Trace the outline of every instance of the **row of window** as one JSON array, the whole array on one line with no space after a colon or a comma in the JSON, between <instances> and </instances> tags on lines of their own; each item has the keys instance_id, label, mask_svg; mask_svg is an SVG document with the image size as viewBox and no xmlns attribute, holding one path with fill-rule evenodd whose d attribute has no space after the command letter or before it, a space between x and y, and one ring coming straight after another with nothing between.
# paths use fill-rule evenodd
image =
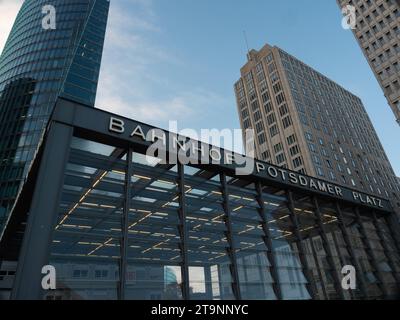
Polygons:
<instances>
[{"instance_id":1,"label":"row of window","mask_svg":"<svg viewBox=\"0 0 400 320\"><path fill-rule=\"evenodd\" d=\"M328 97L324 106L325 110L328 110L329 105L336 102L339 108L329 108L333 114L341 112L336 119L331 117L324 121L322 115L316 117L316 113L320 114L319 104L314 104L309 96L313 96L315 92L321 91L315 84L315 78L318 82L318 75L314 78L307 75L310 72L305 72L301 65L297 67L298 72L303 73L303 77L299 77L297 73L290 70L294 69L291 65L296 63L294 59L283 53L283 64L288 71L288 76L293 95L299 114L300 121L306 126L312 125L312 131L318 132L321 128L320 123L326 123L322 126L322 130L328 137L330 132L333 132L329 135L335 140L341 140L345 144L348 142L356 148L360 148L363 155L363 148L378 156L386 158L383 150L380 145L374 130L369 128L371 127L364 110L361 114L358 110L363 107L358 104L358 100L353 98L351 94L347 100L340 90L335 93L331 93L331 90L322 89ZM393 182L394 174L390 168L390 164L386 161L387 165L382 170L389 181ZM302 84L301 88L306 80L309 83L303 88L302 95L297 89L297 84ZM350 109L355 108L354 112L340 110L343 105L349 106ZM322 155L329 156L326 150L322 149ZM302 101L303 99L308 101L306 109ZM367 125L359 125L355 128L354 123L364 123ZM344 103L339 102L338 97L344 99ZM307 87L316 88L316 90L308 90ZM379 162L370 162L372 163L379 166ZM318 173L324 173L321 167ZM314 150L313 143L309 149ZM338 132L342 133L340 138ZM360 140L356 142L356 137Z\"/></svg>"}]
</instances>

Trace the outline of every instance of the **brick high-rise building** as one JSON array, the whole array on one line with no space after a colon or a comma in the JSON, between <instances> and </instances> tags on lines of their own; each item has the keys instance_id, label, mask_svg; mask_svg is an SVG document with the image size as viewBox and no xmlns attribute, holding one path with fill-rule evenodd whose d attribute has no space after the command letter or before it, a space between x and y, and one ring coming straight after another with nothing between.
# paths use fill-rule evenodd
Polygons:
<instances>
[{"instance_id":1,"label":"brick high-rise building","mask_svg":"<svg viewBox=\"0 0 400 320\"><path fill-rule=\"evenodd\" d=\"M384 92L386 98L395 115L397 121L400 125L400 0L337 0L338 4L342 8L348 5L354 6L356 10L356 27L353 32L378 81Z\"/></svg>"},{"instance_id":2,"label":"brick high-rise building","mask_svg":"<svg viewBox=\"0 0 400 320\"><path fill-rule=\"evenodd\" d=\"M271 163L310 175L330 180L330 181L382 197L390 198L395 206L399 206L400 187L394 172L370 120L360 99L334 82L279 48L266 45L259 51L251 50L248 55L248 62L241 68L241 78L235 85L238 110L242 129L254 128L255 133L256 157Z\"/></svg>"}]
</instances>

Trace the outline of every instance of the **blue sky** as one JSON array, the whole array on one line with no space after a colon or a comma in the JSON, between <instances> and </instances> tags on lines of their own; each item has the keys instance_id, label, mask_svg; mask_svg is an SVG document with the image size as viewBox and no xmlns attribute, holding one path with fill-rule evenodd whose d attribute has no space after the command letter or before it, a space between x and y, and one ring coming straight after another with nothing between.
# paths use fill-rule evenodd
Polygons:
<instances>
[{"instance_id":1,"label":"blue sky","mask_svg":"<svg viewBox=\"0 0 400 320\"><path fill-rule=\"evenodd\" d=\"M360 97L364 104L397 175L400 176L400 145L397 140L400 130L377 82L351 32L341 28L341 13L334 0L174 0L111 0L111 8L97 101L98 107L166 128L170 119L179 121L179 128L240 128L232 85L238 80L240 67L246 62L246 49L242 30L246 30L250 48L260 49L266 42L280 47L327 76ZM0 19L1 29L6 31L8 22ZM0 0L0 7L7 5L15 0Z\"/></svg>"}]
</instances>

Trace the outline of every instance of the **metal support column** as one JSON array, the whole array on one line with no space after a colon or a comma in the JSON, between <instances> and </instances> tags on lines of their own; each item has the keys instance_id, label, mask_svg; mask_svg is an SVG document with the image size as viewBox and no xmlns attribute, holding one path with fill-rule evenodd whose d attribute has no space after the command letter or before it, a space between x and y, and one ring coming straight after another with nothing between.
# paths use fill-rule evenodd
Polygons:
<instances>
[{"instance_id":1,"label":"metal support column","mask_svg":"<svg viewBox=\"0 0 400 320\"><path fill-rule=\"evenodd\" d=\"M265 205L262 194L262 187L260 182L256 183L257 197L257 201L259 205L258 211L261 218L262 227L264 232L264 242L267 248L267 255L269 262L270 260L271 265L270 269L272 278L274 282L273 287L275 294L278 300L283 300L280 284L279 277L277 270L277 261L272 242L272 237L271 233L269 229L267 216L266 214Z\"/></svg>"},{"instance_id":2,"label":"metal support column","mask_svg":"<svg viewBox=\"0 0 400 320\"><path fill-rule=\"evenodd\" d=\"M127 154L126 160L127 162L126 166L125 185L125 189L123 209L123 214L122 225L123 235L121 249L121 259L120 278L118 292L118 300L125 300L125 292L127 265L127 260L129 244L128 242L129 236L129 218L130 202L132 197L131 192L131 178L133 174L132 169L132 150L133 149L129 148Z\"/></svg>"},{"instance_id":3,"label":"metal support column","mask_svg":"<svg viewBox=\"0 0 400 320\"><path fill-rule=\"evenodd\" d=\"M386 287L384 283L382 274L380 270L373 250L368 240L368 237L360 216L358 207L356 207L354 211L354 212L356 216L356 220L360 228L359 230L360 230L362 237L362 241L367 250L367 254L371 257L372 265L375 270L374 274L378 280L378 285L382 292L385 298L388 297L388 293Z\"/></svg>"},{"instance_id":4,"label":"metal support column","mask_svg":"<svg viewBox=\"0 0 400 320\"><path fill-rule=\"evenodd\" d=\"M41 162L31 204L30 212L35 212L35 215L29 215L20 253L16 276L12 293L11 299L31 300L42 299L43 292L41 284L42 278L42 268L49 263L50 248L55 227L58 217L59 207L59 202L63 186L65 168L68 160L71 140L73 132L73 128L67 125L54 122L50 126L45 142L44 150L42 155Z\"/></svg>"},{"instance_id":5,"label":"metal support column","mask_svg":"<svg viewBox=\"0 0 400 320\"><path fill-rule=\"evenodd\" d=\"M384 250L384 253L387 259L388 259L388 263L392 271L394 277L396 281L396 285L400 290L400 277L398 273L396 271L395 262L387 244L384 237L383 232L380 226L375 212L372 213L373 219L373 224L376 230L381 244Z\"/></svg>"},{"instance_id":6,"label":"metal support column","mask_svg":"<svg viewBox=\"0 0 400 320\"><path fill-rule=\"evenodd\" d=\"M396 213L393 213L389 215L385 215L384 220L385 218L386 225L387 225L390 232L392 238L396 247L397 252L400 254L400 226L396 216Z\"/></svg>"},{"instance_id":7,"label":"metal support column","mask_svg":"<svg viewBox=\"0 0 400 320\"><path fill-rule=\"evenodd\" d=\"M330 298L328 292L326 277L322 272L322 271L324 267L320 261L318 257L314 242L310 238L309 240L310 248L312 252L312 256L313 256L315 261L317 273L318 273L319 281L322 291L324 295L323 299L329 300ZM317 286L317 283L315 283L315 286Z\"/></svg>"},{"instance_id":8,"label":"metal support column","mask_svg":"<svg viewBox=\"0 0 400 320\"><path fill-rule=\"evenodd\" d=\"M335 248L338 254L340 262L341 267L347 265L346 259L345 258L341 250L337 236L335 232L332 232L332 236L335 246ZM356 297L356 296L353 291L354 290L349 290L349 294L351 299L355 299ZM345 295L346 297L346 294Z\"/></svg>"},{"instance_id":9,"label":"metal support column","mask_svg":"<svg viewBox=\"0 0 400 320\"><path fill-rule=\"evenodd\" d=\"M182 164L178 164L178 184L179 204L179 208L178 212L180 221L179 230L181 241L180 245L181 249L181 256L182 260L181 265L182 287L182 294L184 300L190 300L189 277L188 254L187 250L188 240L188 231L186 223L186 204L184 174L184 167Z\"/></svg>"},{"instance_id":10,"label":"metal support column","mask_svg":"<svg viewBox=\"0 0 400 320\"><path fill-rule=\"evenodd\" d=\"M357 277L357 279L359 279L360 286L360 290L364 297L366 298L368 297L367 288L363 275L361 267L358 262L352 243L350 239L350 236L346 227L342 212L340 206L338 202L335 202L336 211L339 224L339 227L342 233L343 237L344 240L349 252L351 261L356 271Z\"/></svg>"},{"instance_id":11,"label":"metal support column","mask_svg":"<svg viewBox=\"0 0 400 320\"><path fill-rule=\"evenodd\" d=\"M326 254L327 261L331 269L334 280L334 286L336 291L341 299L345 299L344 293L341 286L341 280L337 269L336 269L331 248L329 244L329 240L328 240L326 232L325 227L322 221L322 217L318 201L315 196L313 198L313 204L315 208L315 214L317 219L317 223L319 228L321 232L320 235L322 239L323 246Z\"/></svg>"},{"instance_id":12,"label":"metal support column","mask_svg":"<svg viewBox=\"0 0 400 320\"><path fill-rule=\"evenodd\" d=\"M231 272L233 280L232 288L235 296L237 300L241 300L241 294L240 290L238 269L237 265L236 252L235 244L233 240L233 231L232 227L231 214L229 202L229 195L225 172L220 175L223 197L223 205L224 209L225 217L224 217L227 230L226 235L229 245L229 256L231 260Z\"/></svg>"},{"instance_id":13,"label":"metal support column","mask_svg":"<svg viewBox=\"0 0 400 320\"><path fill-rule=\"evenodd\" d=\"M316 285L310 271L311 270L306 257L306 249L300 232L298 220L294 209L293 193L288 189L287 195L290 218L294 227L293 231L295 236L297 240L299 253L300 262L301 262L304 274L307 281L307 288L312 298L316 300L316 294L317 290Z\"/></svg>"}]
</instances>

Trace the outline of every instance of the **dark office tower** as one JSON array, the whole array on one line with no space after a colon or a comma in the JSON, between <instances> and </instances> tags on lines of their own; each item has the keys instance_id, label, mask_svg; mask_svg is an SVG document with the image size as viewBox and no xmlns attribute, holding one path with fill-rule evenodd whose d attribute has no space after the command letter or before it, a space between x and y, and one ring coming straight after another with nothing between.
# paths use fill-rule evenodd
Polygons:
<instances>
[{"instance_id":1,"label":"dark office tower","mask_svg":"<svg viewBox=\"0 0 400 320\"><path fill-rule=\"evenodd\" d=\"M0 222L0 229L12 206L21 183L24 179L56 100L60 96L77 101L90 106L94 106L109 7L109 0L26 0L19 12L0 58ZM49 12L43 13L42 8L47 5L55 7L55 29L44 29L42 22Z\"/></svg>"}]
</instances>

